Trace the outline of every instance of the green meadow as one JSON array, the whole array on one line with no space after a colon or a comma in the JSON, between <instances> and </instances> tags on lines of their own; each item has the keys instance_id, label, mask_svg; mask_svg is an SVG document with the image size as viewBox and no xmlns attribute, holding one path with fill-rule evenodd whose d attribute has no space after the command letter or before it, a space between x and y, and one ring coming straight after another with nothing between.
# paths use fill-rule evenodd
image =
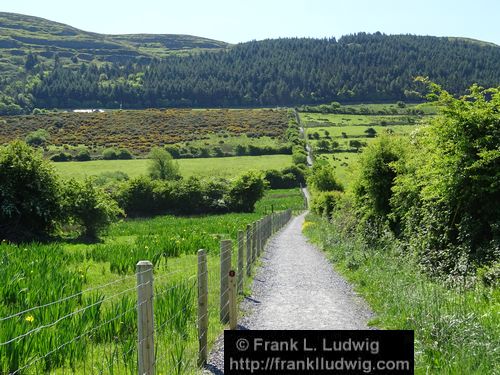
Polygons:
<instances>
[{"instance_id":1,"label":"green meadow","mask_svg":"<svg viewBox=\"0 0 500 375\"><path fill-rule=\"evenodd\" d=\"M291 155L265 155L261 156L249 156L214 158L184 159L177 160L183 177L197 176L206 177L231 177L236 176L246 171L251 170L281 169L292 164L292 159ZM135 159L133 160L101 160L82 162L65 162L53 163L56 169L62 177L69 178L83 179L87 176L96 176L108 172L120 171L125 173L131 178L147 174L149 160L145 159Z\"/></svg>"},{"instance_id":2,"label":"green meadow","mask_svg":"<svg viewBox=\"0 0 500 375\"><path fill-rule=\"evenodd\" d=\"M140 260L150 260L154 266L155 343L157 354L157 374L197 374L196 287L197 251L202 248L208 252L209 292L209 345L213 343L224 327L219 321L219 244L222 239L233 239L233 266L235 266L237 250L236 242L238 230L244 230L247 225L271 212L286 208L303 209L303 199L298 189L267 191L265 197L257 203L255 213L217 215L194 217L159 216L154 218L125 220L112 225L101 241L96 243L60 242L48 244L30 243L16 245L1 241L0 246L0 292L3 297L0 306L0 343L6 343L0 352L0 373L8 373L22 367L22 374L56 373L77 373L132 374L137 372L136 344L137 336L135 264Z\"/></svg>"}]
</instances>

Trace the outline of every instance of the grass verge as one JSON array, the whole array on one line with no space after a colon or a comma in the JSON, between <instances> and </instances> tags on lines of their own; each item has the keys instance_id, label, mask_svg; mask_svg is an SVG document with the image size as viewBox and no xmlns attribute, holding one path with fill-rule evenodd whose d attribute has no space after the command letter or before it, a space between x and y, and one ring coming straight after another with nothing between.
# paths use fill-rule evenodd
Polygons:
<instances>
[{"instance_id":1,"label":"grass verge","mask_svg":"<svg viewBox=\"0 0 500 375\"><path fill-rule=\"evenodd\" d=\"M500 374L500 289L477 284L472 289L459 286L451 288L445 286L438 280L431 280L419 271L418 266L413 258L401 250L397 243L390 239L381 242L378 246L369 248L358 239L345 237L340 234L335 225L313 215L309 215L303 227L305 235L314 243L327 252L336 269L355 285L356 289L368 302L377 316L370 324L385 329L407 329L415 331L415 374Z\"/></svg>"}]
</instances>

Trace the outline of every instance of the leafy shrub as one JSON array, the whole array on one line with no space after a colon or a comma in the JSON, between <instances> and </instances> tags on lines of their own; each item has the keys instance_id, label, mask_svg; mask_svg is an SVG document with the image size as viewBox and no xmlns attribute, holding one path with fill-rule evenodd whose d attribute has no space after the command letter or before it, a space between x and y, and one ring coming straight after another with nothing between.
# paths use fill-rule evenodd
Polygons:
<instances>
[{"instance_id":1,"label":"leafy shrub","mask_svg":"<svg viewBox=\"0 0 500 375\"><path fill-rule=\"evenodd\" d=\"M117 159L122 160L129 160L133 158L133 156L129 150L125 148L121 148L116 152Z\"/></svg>"},{"instance_id":2,"label":"leafy shrub","mask_svg":"<svg viewBox=\"0 0 500 375\"><path fill-rule=\"evenodd\" d=\"M231 210L237 212L253 212L256 202L263 197L265 189L265 184L263 178L255 172L249 171L235 180L229 191L229 197Z\"/></svg>"},{"instance_id":3,"label":"leafy shrub","mask_svg":"<svg viewBox=\"0 0 500 375\"><path fill-rule=\"evenodd\" d=\"M117 151L113 148L106 148L102 153L102 158L105 160L116 160L117 158Z\"/></svg>"},{"instance_id":4,"label":"leafy shrub","mask_svg":"<svg viewBox=\"0 0 500 375\"><path fill-rule=\"evenodd\" d=\"M178 146L172 145L168 145L170 146L165 146L165 150L175 159L181 158L180 157L180 150Z\"/></svg>"},{"instance_id":5,"label":"leafy shrub","mask_svg":"<svg viewBox=\"0 0 500 375\"><path fill-rule=\"evenodd\" d=\"M264 175L264 179L267 183L269 188L274 189L286 189L290 188L299 187L301 183L304 183L304 178L303 171L294 165L293 167L286 168L281 171L275 170L270 170L266 171Z\"/></svg>"},{"instance_id":6,"label":"leafy shrub","mask_svg":"<svg viewBox=\"0 0 500 375\"><path fill-rule=\"evenodd\" d=\"M91 156L89 151L86 147L82 147L78 149L77 153L74 157L74 160L79 161L89 161L91 160Z\"/></svg>"},{"instance_id":7,"label":"leafy shrub","mask_svg":"<svg viewBox=\"0 0 500 375\"><path fill-rule=\"evenodd\" d=\"M327 164L322 164L316 163L313 167L312 172L309 177L308 182L310 186L317 191L321 192L332 191L343 191L343 187L337 179L331 166Z\"/></svg>"},{"instance_id":8,"label":"leafy shrub","mask_svg":"<svg viewBox=\"0 0 500 375\"><path fill-rule=\"evenodd\" d=\"M60 153L52 155L50 158L51 161L58 162L64 162L72 160L72 155L68 153L62 152L60 152Z\"/></svg>"},{"instance_id":9,"label":"leafy shrub","mask_svg":"<svg viewBox=\"0 0 500 375\"><path fill-rule=\"evenodd\" d=\"M45 146L48 141L50 137L50 135L47 130L43 129L39 129L37 130L32 132L27 135L25 139L26 143L31 146Z\"/></svg>"},{"instance_id":10,"label":"leafy shrub","mask_svg":"<svg viewBox=\"0 0 500 375\"><path fill-rule=\"evenodd\" d=\"M25 237L36 236L51 233L55 230L57 222L61 217L60 194L61 196L60 186L53 168L48 161L44 160L41 154L22 141L15 141L0 149L0 237Z\"/></svg>"},{"instance_id":11,"label":"leafy shrub","mask_svg":"<svg viewBox=\"0 0 500 375\"><path fill-rule=\"evenodd\" d=\"M433 97L438 99L442 113L429 126L416 134L409 157L396 165L398 174L396 178L392 203L395 218L401 223L405 237L427 270L431 273L461 275L473 272L478 266L490 264L499 257L500 229L500 206L494 202L500 202L500 89L483 89L475 85L470 88L470 94L458 100L435 84L430 84Z\"/></svg>"},{"instance_id":12,"label":"leafy shrub","mask_svg":"<svg viewBox=\"0 0 500 375\"><path fill-rule=\"evenodd\" d=\"M159 186L159 181L155 181L143 176L132 179L122 186L116 194L115 197L119 204L124 210L128 216L144 216L153 215L159 213L160 208L157 204L155 197L155 189Z\"/></svg>"},{"instance_id":13,"label":"leafy shrub","mask_svg":"<svg viewBox=\"0 0 500 375\"><path fill-rule=\"evenodd\" d=\"M357 206L365 220L370 220L372 219L386 221L391 210L390 200L392 195L392 188L395 181L396 173L393 164L403 157L404 149L404 140L398 137L382 136L374 141L364 150L359 159L359 171L353 183L353 190Z\"/></svg>"},{"instance_id":14,"label":"leafy shrub","mask_svg":"<svg viewBox=\"0 0 500 375\"><path fill-rule=\"evenodd\" d=\"M158 147L154 147L151 151L149 155L150 162L149 169L149 173L152 179L167 180L175 180L180 178L179 167L177 162L173 160L172 156L169 152L164 149Z\"/></svg>"},{"instance_id":15,"label":"leafy shrub","mask_svg":"<svg viewBox=\"0 0 500 375\"><path fill-rule=\"evenodd\" d=\"M95 177L94 182L97 186L102 186L109 185L110 183L126 181L129 180L129 177L125 172L121 171L109 171L107 172L103 172Z\"/></svg>"},{"instance_id":16,"label":"leafy shrub","mask_svg":"<svg viewBox=\"0 0 500 375\"><path fill-rule=\"evenodd\" d=\"M337 191L327 191L314 194L311 204L311 210L318 215L323 216L330 218L333 212L337 207L338 204L343 197L344 193Z\"/></svg>"},{"instance_id":17,"label":"leafy shrub","mask_svg":"<svg viewBox=\"0 0 500 375\"><path fill-rule=\"evenodd\" d=\"M238 156L242 156L246 154L247 152L247 147L239 144L235 146L235 154Z\"/></svg>"},{"instance_id":18,"label":"leafy shrub","mask_svg":"<svg viewBox=\"0 0 500 375\"><path fill-rule=\"evenodd\" d=\"M64 212L72 222L79 224L82 228L82 234L86 237L91 238L95 238L123 213L119 208L117 202L111 198L108 194L96 186L91 179L80 182L72 179L65 183L64 192L64 200L63 202Z\"/></svg>"}]
</instances>

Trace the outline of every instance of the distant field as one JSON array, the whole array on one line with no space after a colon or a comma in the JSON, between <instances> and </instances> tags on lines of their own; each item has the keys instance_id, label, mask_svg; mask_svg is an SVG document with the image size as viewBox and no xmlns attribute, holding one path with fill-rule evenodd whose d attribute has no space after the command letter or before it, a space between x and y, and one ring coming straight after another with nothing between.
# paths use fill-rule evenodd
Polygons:
<instances>
[{"instance_id":1,"label":"distant field","mask_svg":"<svg viewBox=\"0 0 500 375\"><path fill-rule=\"evenodd\" d=\"M328 132L330 137L342 137L342 133L344 133L349 137L364 137L367 135L365 132L368 128L372 128L379 134L383 134L389 131L391 131L397 134L407 134L414 130L418 126L412 125L402 125L382 126L378 125L372 126L349 125L347 126L324 127L306 128L306 134L311 134L318 133L321 138L323 138L326 136L326 132Z\"/></svg>"},{"instance_id":2,"label":"distant field","mask_svg":"<svg viewBox=\"0 0 500 375\"><path fill-rule=\"evenodd\" d=\"M328 162L334 169L337 176L345 186L349 186L354 166L363 148L357 152L349 143L353 140L357 140L365 144L372 142L375 138L371 137L365 132L368 128L372 128L376 131L376 135L381 135L390 132L401 135L407 135L427 122L430 116L420 116L404 114L386 115L373 114L369 115L361 114L334 114L312 113L300 113L301 120L305 127L305 131L308 142L313 148L315 160L323 160ZM352 108L356 110L367 109L374 111L403 111L394 104L362 104L360 105L344 106L343 109ZM318 144L321 141L329 146L330 153L318 153ZM434 108L428 105L414 105L410 107L423 109L426 114L431 114ZM333 142L337 142L339 146L333 146ZM338 149L342 152L332 152Z\"/></svg>"},{"instance_id":3,"label":"distant field","mask_svg":"<svg viewBox=\"0 0 500 375\"><path fill-rule=\"evenodd\" d=\"M365 125L374 126L379 125L406 124L410 124L415 121L415 117L406 115L380 115L336 114L308 113L303 113L301 116L307 127L308 126L318 126L328 125L337 126L360 125Z\"/></svg>"},{"instance_id":4,"label":"distant field","mask_svg":"<svg viewBox=\"0 0 500 375\"><path fill-rule=\"evenodd\" d=\"M267 156L249 156L218 158L182 159L178 160L181 173L184 177L194 176L211 177L233 177L252 169L260 170L275 169L280 169L292 164L292 159L290 155L269 155ZM136 177L147 173L148 163L148 159L137 159L133 160L112 160L106 161L102 160L83 162L66 162L54 163L56 169L64 178L71 178L82 179L88 176L96 176L106 172L122 171L130 177Z\"/></svg>"},{"instance_id":5,"label":"distant field","mask_svg":"<svg viewBox=\"0 0 500 375\"><path fill-rule=\"evenodd\" d=\"M23 116L5 116L0 119L0 145L17 138L24 139L29 133L41 128L49 131L49 143L56 146L66 147L84 145L89 147L92 154L102 152L103 147L125 147L135 155L143 155L148 153L152 147L185 142L209 140L214 136L222 140L229 137L245 135L250 138L266 137L283 140L288 126L288 115L286 110L265 109L237 110L215 109L198 110L182 109L121 111L112 111L101 113L57 113Z\"/></svg>"},{"instance_id":6,"label":"distant field","mask_svg":"<svg viewBox=\"0 0 500 375\"><path fill-rule=\"evenodd\" d=\"M360 153L350 152L346 152L344 153L326 154L316 155L314 160L324 160L328 162L334 169L336 175L343 185L345 187L349 186L351 182L351 177L354 170L354 166L356 162L359 157Z\"/></svg>"}]
</instances>

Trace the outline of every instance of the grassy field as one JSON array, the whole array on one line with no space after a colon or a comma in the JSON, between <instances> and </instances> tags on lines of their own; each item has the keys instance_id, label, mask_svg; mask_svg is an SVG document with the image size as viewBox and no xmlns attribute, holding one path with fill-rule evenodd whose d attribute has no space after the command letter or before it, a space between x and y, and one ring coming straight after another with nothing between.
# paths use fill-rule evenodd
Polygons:
<instances>
[{"instance_id":1,"label":"grassy field","mask_svg":"<svg viewBox=\"0 0 500 375\"><path fill-rule=\"evenodd\" d=\"M0 373L6 373L27 366L22 374L62 373L136 374L136 350L137 330L136 326L135 265L137 261L147 259L153 261L155 277L155 339L158 356L157 374L191 374L197 372L196 291L197 249L204 248L208 251L210 345L224 327L219 322L218 300L219 270L219 244L221 239L236 239L237 231L274 209L289 208L302 210L303 200L298 189L269 191L257 205L255 213L191 217L162 216L150 219L125 220L112 226L100 243L59 242L50 244L28 243L15 246L4 241L0 242L0 343L6 343L0 352ZM9 343L10 338L27 335ZM43 305L47 306L31 310L24 310ZM21 311L25 312L8 318ZM50 303L62 299L59 303Z\"/></svg>"},{"instance_id":2,"label":"grassy field","mask_svg":"<svg viewBox=\"0 0 500 375\"><path fill-rule=\"evenodd\" d=\"M305 127L305 132L308 142L312 146L315 160L322 160L328 162L335 170L337 176L344 186L348 186L357 159L362 151L362 147L359 152L350 146L350 141L357 140L367 145L375 139L367 135L366 130L370 128L374 129L377 135L385 134L408 135L417 128L426 124L431 116L400 115L351 114L300 113L301 120ZM386 111L393 110L402 111L406 109L397 108L396 104L392 105L386 104L362 104L349 106L356 110L367 109L374 111ZM321 141L328 141L330 152L319 153L317 144ZM430 114L434 107L415 104L412 108L421 108L425 113ZM337 142L338 146L334 147L332 142Z\"/></svg>"},{"instance_id":3,"label":"grassy field","mask_svg":"<svg viewBox=\"0 0 500 375\"><path fill-rule=\"evenodd\" d=\"M323 160L329 163L333 167L335 174L339 179L342 183L345 188L350 185L352 175L355 169L356 162L359 157L360 153L350 152L343 152L345 153L325 154L316 155L315 158L316 161Z\"/></svg>"},{"instance_id":4,"label":"grassy field","mask_svg":"<svg viewBox=\"0 0 500 375\"><path fill-rule=\"evenodd\" d=\"M302 120L308 127L315 126L337 126L360 125L373 126L380 125L384 123L393 125L396 124L409 124L409 118L412 119L412 117L404 115L369 115L347 114L333 114L311 113L301 113Z\"/></svg>"},{"instance_id":5,"label":"grassy field","mask_svg":"<svg viewBox=\"0 0 500 375\"><path fill-rule=\"evenodd\" d=\"M365 125L346 125L344 126L327 126L307 128L306 133L307 135L317 133L319 134L320 138L325 138L326 135L337 138L342 138L342 133L345 133L348 138L357 137L366 137L367 135L366 130L370 128L374 129L377 134L383 134L387 132L393 132L397 134L409 134L419 125L389 125L385 126L375 125L371 126Z\"/></svg>"},{"instance_id":6,"label":"grassy field","mask_svg":"<svg viewBox=\"0 0 500 375\"><path fill-rule=\"evenodd\" d=\"M194 176L209 177L232 177L253 169L257 170L278 169L288 166L292 164L292 159L290 155L268 155L266 156L249 156L218 158L182 159L178 160L181 173L184 177ZM105 160L82 162L64 162L54 163L56 169L62 177L69 178L83 179L87 176L96 176L106 172L122 171L132 178L145 174L147 174L147 170L149 161L146 159L136 159L134 160Z\"/></svg>"}]
</instances>

